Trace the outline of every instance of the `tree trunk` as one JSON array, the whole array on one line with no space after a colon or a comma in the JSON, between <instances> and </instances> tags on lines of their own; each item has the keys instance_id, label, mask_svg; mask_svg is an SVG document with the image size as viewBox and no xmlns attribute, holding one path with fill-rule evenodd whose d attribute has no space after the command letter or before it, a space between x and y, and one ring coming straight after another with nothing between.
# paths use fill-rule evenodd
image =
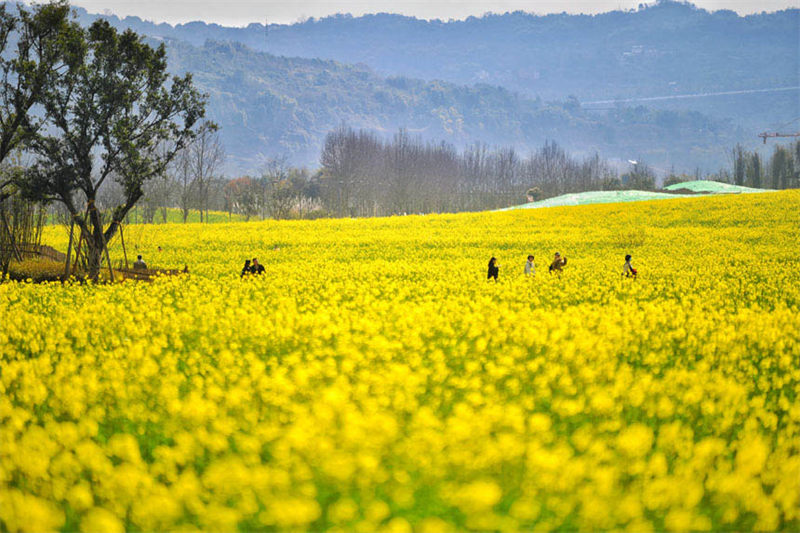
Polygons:
<instances>
[{"instance_id":1,"label":"tree trunk","mask_svg":"<svg viewBox=\"0 0 800 533\"><path fill-rule=\"evenodd\" d=\"M88 278L96 282L99 280L99 275L102 265L103 249L102 234L99 234L99 241L97 240L98 234L92 231L92 235L86 240L87 244L87 258Z\"/></svg>"},{"instance_id":2,"label":"tree trunk","mask_svg":"<svg viewBox=\"0 0 800 533\"><path fill-rule=\"evenodd\" d=\"M113 236L116 232L116 225L112 216L112 221L107 231L104 231L102 214L98 211L94 205L94 199L89 200L89 226L90 234L87 239L88 250L87 259L87 263L89 278L96 282L99 280L99 274L102 267L103 256L107 253L106 244ZM119 216L119 219L123 219L128 213L135 201L118 212L119 208L115 211L115 216ZM107 257L109 269L111 269L110 259Z\"/></svg>"},{"instance_id":3,"label":"tree trunk","mask_svg":"<svg viewBox=\"0 0 800 533\"><path fill-rule=\"evenodd\" d=\"M90 233L86 236L87 250L87 265L89 278L94 281L98 281L100 269L101 269L103 250L103 226L101 213L96 208L94 198L89 198L88 203L89 225L88 229Z\"/></svg>"},{"instance_id":4,"label":"tree trunk","mask_svg":"<svg viewBox=\"0 0 800 533\"><path fill-rule=\"evenodd\" d=\"M64 281L69 280L70 273L71 259L74 235L75 221L72 217L70 228L70 232L67 253L65 268L64 277Z\"/></svg>"}]
</instances>

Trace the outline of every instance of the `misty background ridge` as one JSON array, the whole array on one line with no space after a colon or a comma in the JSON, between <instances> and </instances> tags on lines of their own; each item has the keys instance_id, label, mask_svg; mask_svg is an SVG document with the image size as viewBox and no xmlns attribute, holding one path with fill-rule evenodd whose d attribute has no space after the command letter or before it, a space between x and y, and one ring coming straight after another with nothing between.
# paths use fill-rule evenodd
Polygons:
<instances>
[{"instance_id":1,"label":"misty background ridge","mask_svg":"<svg viewBox=\"0 0 800 533\"><path fill-rule=\"evenodd\" d=\"M328 0L307 0L291 3L268 0L229 0L223 3L206 0L116 0L110 4L105 0L72 0L74 4L94 13L114 14L120 17L137 16L145 20L181 24L197 21L203 21L224 26L244 27L256 22L275 24L291 24L305 21L312 17L319 19L345 13L354 16L381 13L394 13L425 20L451 21L483 16L491 13L500 14L508 12L523 11L541 15L556 13L595 14L613 11L634 11L648 4L653 4L662 0L585 0L570 2L555 0L469 0L426 2L415 0L341 0L335 3ZM698 6L709 11L731 10L742 15L777 11L791 7L800 7L796 0L690 0Z\"/></svg>"},{"instance_id":2,"label":"misty background ridge","mask_svg":"<svg viewBox=\"0 0 800 533\"><path fill-rule=\"evenodd\" d=\"M255 23L240 29L199 22L180 25L156 24L137 18L94 15L75 9L83 25L103 16L118 28L128 28L167 44L171 69L177 73L192 71L199 88L210 95L209 118L219 123L227 154L226 171L231 174L255 172L265 159L285 155L292 164L317 167L325 134L343 124L391 137L400 127L427 140L443 140L460 148L476 143L513 147L525 154L551 139L576 154L598 154L612 160L643 159L660 171L711 171L729 163L728 152L738 142L754 150L760 146L759 131L774 130L800 116L800 9L741 16L731 11L709 12L686 3L662 2L636 11L617 11L595 15L531 15L519 12L448 22L422 20L399 15L335 16L288 25ZM728 95L652 100L646 98L735 91L764 91Z\"/></svg>"}]
</instances>

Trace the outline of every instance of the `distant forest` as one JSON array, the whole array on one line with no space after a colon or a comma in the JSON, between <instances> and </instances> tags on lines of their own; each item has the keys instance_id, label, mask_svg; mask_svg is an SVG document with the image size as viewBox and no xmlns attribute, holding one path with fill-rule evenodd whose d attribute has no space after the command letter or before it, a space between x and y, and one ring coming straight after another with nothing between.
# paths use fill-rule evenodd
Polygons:
<instances>
[{"instance_id":1,"label":"distant forest","mask_svg":"<svg viewBox=\"0 0 800 533\"><path fill-rule=\"evenodd\" d=\"M210 94L209 116L222 126L221 137L228 153L227 168L249 172L271 157L287 156L292 164L318 167L320 149L326 134L343 123L389 137L400 127L431 140L445 140L461 148L477 142L501 146L509 145L524 153L552 139L574 152L586 154L598 153L622 159L643 158L662 168L673 161L683 161L687 169L700 165L714 168L722 162L719 157L743 135L728 121L712 119L698 112L654 110L641 106L616 108L601 114L584 109L574 99L552 102L526 98L503 88L485 85L467 87L438 81L428 82L400 77L383 78L364 66L352 66L329 61L278 57L254 51L240 44L208 42L202 48L175 42L169 47L170 65L175 72L192 71L199 87Z\"/></svg>"}]
</instances>

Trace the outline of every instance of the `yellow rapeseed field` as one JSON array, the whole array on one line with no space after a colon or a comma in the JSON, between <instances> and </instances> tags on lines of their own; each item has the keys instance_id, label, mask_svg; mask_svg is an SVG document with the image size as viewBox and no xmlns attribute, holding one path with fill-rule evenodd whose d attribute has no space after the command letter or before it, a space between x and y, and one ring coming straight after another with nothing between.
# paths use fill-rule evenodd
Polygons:
<instances>
[{"instance_id":1,"label":"yellow rapeseed field","mask_svg":"<svg viewBox=\"0 0 800 533\"><path fill-rule=\"evenodd\" d=\"M0 284L0 531L312 530L316 531L597 530L799 530L800 522L800 191L778 193L494 213L375 219L128 227L127 241L150 262L173 268L189 264L191 275L103 286ZM244 259L256 256L267 269L259 279L238 278ZM547 266L557 250L569 259L562 276L549 276ZM46 240L66 250L65 230L51 227ZM620 277L626 252L639 272L637 280ZM499 283L485 280L490 256L500 263ZM537 274L527 278L522 270L528 253L536 255Z\"/></svg>"}]
</instances>

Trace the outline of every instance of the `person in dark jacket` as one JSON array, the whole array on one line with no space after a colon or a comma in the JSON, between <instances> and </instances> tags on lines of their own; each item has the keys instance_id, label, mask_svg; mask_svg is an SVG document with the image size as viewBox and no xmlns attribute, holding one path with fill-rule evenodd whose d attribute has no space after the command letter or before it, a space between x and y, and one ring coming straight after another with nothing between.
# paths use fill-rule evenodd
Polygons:
<instances>
[{"instance_id":1,"label":"person in dark jacket","mask_svg":"<svg viewBox=\"0 0 800 533\"><path fill-rule=\"evenodd\" d=\"M241 272L241 277L243 277L247 274L251 273L251 268L250 261L251 260L247 259Z\"/></svg>"},{"instance_id":2,"label":"person in dark jacket","mask_svg":"<svg viewBox=\"0 0 800 533\"><path fill-rule=\"evenodd\" d=\"M625 262L623 268L623 276L636 278L638 273L636 269L632 267L631 262L632 257L629 253L625 257Z\"/></svg>"},{"instance_id":3,"label":"person in dark jacket","mask_svg":"<svg viewBox=\"0 0 800 533\"><path fill-rule=\"evenodd\" d=\"M253 258L252 262L251 271L252 274L259 275L263 274L265 271L265 267L258 262L257 258Z\"/></svg>"},{"instance_id":4,"label":"person in dark jacket","mask_svg":"<svg viewBox=\"0 0 800 533\"><path fill-rule=\"evenodd\" d=\"M495 257L492 257L489 262L488 267L488 274L487 279L493 279L496 281L498 280L499 266Z\"/></svg>"}]
</instances>

